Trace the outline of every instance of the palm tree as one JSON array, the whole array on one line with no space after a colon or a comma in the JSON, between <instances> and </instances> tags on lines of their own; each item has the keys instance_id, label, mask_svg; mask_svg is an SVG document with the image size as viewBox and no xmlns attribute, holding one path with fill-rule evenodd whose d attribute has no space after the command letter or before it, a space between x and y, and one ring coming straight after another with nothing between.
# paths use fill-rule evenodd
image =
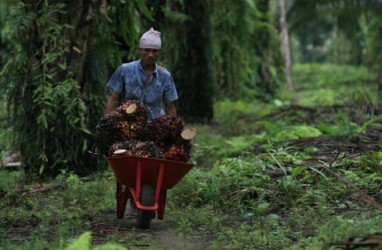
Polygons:
<instances>
[{"instance_id":1,"label":"palm tree","mask_svg":"<svg viewBox=\"0 0 382 250\"><path fill-rule=\"evenodd\" d=\"M87 152L92 143L92 131L102 115L106 96L106 84L110 69L122 62L118 46L113 35L119 33L126 44L131 44L137 40L139 19L139 13L149 16L143 0L129 1L124 4L119 1L109 1L109 9L106 1L63 1L40 1L24 0L17 2L8 2L1 6L7 17L0 19L2 32L2 43L6 44L5 54L1 57L2 62L0 86L7 91L4 98L9 108L10 123L15 133L15 140L22 155L24 168L34 175L45 173L56 173L61 169L75 170L80 173L94 171L97 162Z\"/></svg>"}]
</instances>

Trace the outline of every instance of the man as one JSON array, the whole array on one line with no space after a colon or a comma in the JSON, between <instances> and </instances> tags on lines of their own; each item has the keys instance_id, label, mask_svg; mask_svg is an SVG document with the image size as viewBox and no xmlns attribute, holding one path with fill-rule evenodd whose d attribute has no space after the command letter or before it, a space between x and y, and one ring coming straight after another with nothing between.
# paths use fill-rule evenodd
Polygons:
<instances>
[{"instance_id":1,"label":"man","mask_svg":"<svg viewBox=\"0 0 382 250\"><path fill-rule=\"evenodd\" d=\"M156 64L161 51L161 43L160 32L152 29L143 34L140 40L139 49L141 57L139 60L123 64L118 67L111 77L107 85L112 91L111 95L108 100L104 114L105 116L114 109L121 103L131 99L140 101L146 108L148 112L149 121L159 116L167 115L176 116L176 108L174 103L178 98L177 91L172 76L168 70Z\"/></svg>"},{"instance_id":2,"label":"man","mask_svg":"<svg viewBox=\"0 0 382 250\"><path fill-rule=\"evenodd\" d=\"M160 116L166 115L177 116L176 109L174 102L178 99L177 91L172 76L168 70L156 64L161 51L161 43L160 32L152 29L143 34L140 40L139 49L141 57L139 60L123 64L118 67L111 77L107 85L112 91L111 95L108 100L104 114L105 116L117 107L120 103L131 99L139 101L147 108L149 121ZM137 210L134 206L132 200L130 200L130 206L127 212L127 216L132 217L137 217Z\"/></svg>"}]
</instances>

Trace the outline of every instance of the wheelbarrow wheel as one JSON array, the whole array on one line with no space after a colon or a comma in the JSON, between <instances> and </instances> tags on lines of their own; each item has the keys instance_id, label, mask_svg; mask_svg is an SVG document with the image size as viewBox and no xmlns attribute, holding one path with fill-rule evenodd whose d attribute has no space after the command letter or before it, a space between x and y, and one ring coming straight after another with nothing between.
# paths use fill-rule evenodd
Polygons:
<instances>
[{"instance_id":1,"label":"wheelbarrow wheel","mask_svg":"<svg viewBox=\"0 0 382 250\"><path fill-rule=\"evenodd\" d=\"M138 212L137 221L137 227L143 229L148 229L150 228L151 220L156 217L155 216L155 212L153 211L143 211L139 210ZM141 204L147 206L153 206L154 202L154 190L152 186L148 185L143 185L141 188Z\"/></svg>"}]
</instances>

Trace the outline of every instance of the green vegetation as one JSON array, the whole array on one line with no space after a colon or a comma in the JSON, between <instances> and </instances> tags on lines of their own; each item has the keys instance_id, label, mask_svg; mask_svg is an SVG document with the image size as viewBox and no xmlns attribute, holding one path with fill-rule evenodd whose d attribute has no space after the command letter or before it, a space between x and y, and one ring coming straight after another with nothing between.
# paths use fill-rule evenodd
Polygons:
<instances>
[{"instance_id":1,"label":"green vegetation","mask_svg":"<svg viewBox=\"0 0 382 250\"><path fill-rule=\"evenodd\" d=\"M92 133L103 112L107 94L106 83L111 73L121 62L136 59L139 36L151 26L162 31L163 47L161 61L172 73L179 92L178 114L199 131L194 143L192 161L196 166L168 195L165 221L158 223L161 228L175 229L182 240L200 239L201 249L340 249L352 235L382 233L381 201L382 127L381 99L382 95L382 32L381 3L370 0L315 0L272 1L268 0L238 1L231 0L105 1L0 1L0 108L0 249L143 249L168 249L152 233L136 230L132 221L115 219L115 178L103 158L89 153L93 143ZM293 88L291 82L285 83L288 64L284 64L282 54L290 42ZM16 169L2 167L4 161L14 157L20 158L22 165ZM280 17L281 2L285 2L288 21L282 23ZM282 27L289 27L289 40L285 39L286 30Z\"/></svg>"},{"instance_id":2,"label":"green vegetation","mask_svg":"<svg viewBox=\"0 0 382 250\"><path fill-rule=\"evenodd\" d=\"M337 84L348 86L352 84L368 83L372 82L376 80L376 75L372 73L365 67L356 67L349 65L323 64L311 63L309 64L303 64L295 65L293 69L294 80L303 88L308 89L313 87L318 88L325 87L331 87L335 88L338 87Z\"/></svg>"},{"instance_id":3,"label":"green vegetation","mask_svg":"<svg viewBox=\"0 0 382 250\"><path fill-rule=\"evenodd\" d=\"M111 74L120 63L137 59L137 46L140 35L151 27L161 30L163 41L163 51L160 64L169 68L176 83L180 98L177 108L185 120L196 122L210 121L213 117L214 99L218 97L252 98L257 95L269 100L274 96L283 77L278 35L270 14L271 6L268 1L218 1L214 2L200 1L146 1L142 0L130 1L121 0L92 2L59 0L55 1L0 1L0 85L5 91L0 94L0 99L4 106L0 107L2 113L6 113L8 126L13 132L12 143L23 158L22 164L31 178L39 179L58 174L62 168L83 175L91 173L96 162L88 153L94 142L92 132L102 116L108 94L106 84Z\"/></svg>"},{"instance_id":4,"label":"green vegetation","mask_svg":"<svg viewBox=\"0 0 382 250\"><path fill-rule=\"evenodd\" d=\"M223 100L215 104L216 119L210 124L192 124L198 131L192 157L195 166L174 189L169 190L165 218L161 224L176 229L180 237L187 239L198 236L211 249L341 249L341 244L353 235L382 232L382 217L380 212L365 202L359 194L342 180L332 175L327 169L334 171L379 202L381 198L381 174L382 150L379 137L372 139L373 131L380 131L381 117L365 112L362 105L354 106L352 101L336 106L336 97L332 98L326 107L287 105L293 102L292 97L274 103L264 104L253 102ZM74 173L64 171L54 179L45 183L29 183L22 173L3 170L0 174L0 194L2 201L0 208L0 233L4 236L0 243L0 249L75 249L80 245L86 249L140 249L136 246L148 246L152 249L167 249L153 239L142 236L142 232L134 229L134 221L115 219L115 178L109 169L82 179ZM351 68L355 78L348 77L353 84L344 89L348 97L365 79L358 74L365 69ZM302 104L307 97L304 92L295 91L293 98L299 97ZM340 88L349 82L337 82L336 86ZM298 74L311 74L310 70L302 70ZM314 67L325 72L320 65Z\"/></svg>"},{"instance_id":5,"label":"green vegetation","mask_svg":"<svg viewBox=\"0 0 382 250\"><path fill-rule=\"evenodd\" d=\"M202 135L197 136L194 159L198 166L205 166L193 170L171 193L171 209L179 219L180 232L185 234L197 226L199 233L211 240L210 249L339 249L334 244L346 241L348 237L357 234L375 233L382 231L382 215L362 201L358 195L342 181L332 176L321 166L329 166L345 178L376 198L381 197L380 153L382 149L377 145L374 152L366 152L355 154L341 150L341 143L346 144L347 139L355 138L374 126L381 127L375 120L380 118L363 113L361 106L353 106L353 116L344 113L347 103L334 113L321 114L318 119L309 119L309 112L315 112L306 105L306 110L293 110L293 107L272 105L265 107L252 103L230 102L226 100L217 104L217 123L208 131L205 127L201 127ZM345 82L338 81L335 88L332 81L322 85L337 89L345 85L343 96L348 96L355 91L359 91L357 86L370 78L362 69L352 67ZM331 143L337 143L340 147L322 156L325 146L314 144L314 139L327 133L333 136ZM336 75L340 75L344 68L317 64L313 68L317 69L317 78L326 76L328 68ZM296 74L302 79L311 73L311 65L297 66ZM291 146L287 141L313 137L300 148ZM337 96L332 96L323 91L328 106L335 105ZM301 98L301 105L310 97L303 92L297 92L292 96ZM363 123L359 124L358 115L363 116ZM342 141L337 141L336 136L343 135ZM298 86L303 86L306 82L303 80ZM239 117L247 120L241 123ZM288 116L280 116L286 111ZM235 136L238 129L240 136ZM369 89L363 91L368 94ZM311 95L317 94L311 91ZM193 213L197 209L198 214Z\"/></svg>"}]
</instances>

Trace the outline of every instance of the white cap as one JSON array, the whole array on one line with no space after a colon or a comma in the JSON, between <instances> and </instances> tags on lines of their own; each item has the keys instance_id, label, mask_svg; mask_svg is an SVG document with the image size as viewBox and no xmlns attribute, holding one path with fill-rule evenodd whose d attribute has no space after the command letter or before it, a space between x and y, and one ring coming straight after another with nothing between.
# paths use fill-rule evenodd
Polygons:
<instances>
[{"instance_id":1,"label":"white cap","mask_svg":"<svg viewBox=\"0 0 382 250\"><path fill-rule=\"evenodd\" d=\"M160 35L162 34L158 31L157 31L152 28L151 29L143 34L140 40L140 44L139 47L141 48L160 49L161 49L161 40Z\"/></svg>"}]
</instances>

